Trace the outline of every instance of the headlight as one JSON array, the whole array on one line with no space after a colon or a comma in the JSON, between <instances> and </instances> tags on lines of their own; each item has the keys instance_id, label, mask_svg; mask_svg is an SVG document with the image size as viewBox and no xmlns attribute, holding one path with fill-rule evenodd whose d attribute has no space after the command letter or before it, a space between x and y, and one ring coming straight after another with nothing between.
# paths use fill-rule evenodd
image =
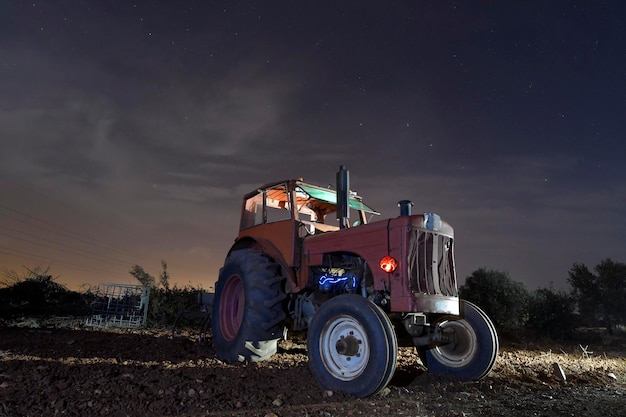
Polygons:
<instances>
[{"instance_id":1,"label":"headlight","mask_svg":"<svg viewBox=\"0 0 626 417\"><path fill-rule=\"evenodd\" d=\"M425 213L424 214L424 225L423 227L429 230L434 231L440 231L442 226L442 222L441 218L438 214L427 212Z\"/></svg>"}]
</instances>

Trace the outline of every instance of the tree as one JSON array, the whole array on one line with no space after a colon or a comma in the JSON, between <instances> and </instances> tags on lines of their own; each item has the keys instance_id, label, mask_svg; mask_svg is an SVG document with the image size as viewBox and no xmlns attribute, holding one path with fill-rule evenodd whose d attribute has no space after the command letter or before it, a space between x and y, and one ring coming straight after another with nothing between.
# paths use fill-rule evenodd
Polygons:
<instances>
[{"instance_id":1,"label":"tree","mask_svg":"<svg viewBox=\"0 0 626 417\"><path fill-rule=\"evenodd\" d=\"M162 267L162 271L159 277L159 281L161 286L167 291L169 291L170 287L169 282L169 274L167 271L167 264L164 259L161 262Z\"/></svg>"},{"instance_id":2,"label":"tree","mask_svg":"<svg viewBox=\"0 0 626 417\"><path fill-rule=\"evenodd\" d=\"M573 298L577 304L578 311L582 316L587 318L594 322L601 320L600 308L601 298L600 287L597 282L597 278L584 264L574 263L573 267L570 269L568 281L570 285Z\"/></svg>"},{"instance_id":3,"label":"tree","mask_svg":"<svg viewBox=\"0 0 626 417\"><path fill-rule=\"evenodd\" d=\"M155 278L144 271L142 267L138 265L133 265L130 271L129 271L131 275L137 279L143 286L155 287Z\"/></svg>"},{"instance_id":4,"label":"tree","mask_svg":"<svg viewBox=\"0 0 626 417\"><path fill-rule=\"evenodd\" d=\"M514 281L509 277L508 273L496 270L488 270L483 266L466 278L466 282L459 289L460 297L476 304L487 313L498 329L514 329L522 327L526 320L527 303L529 296L528 292L522 283Z\"/></svg>"},{"instance_id":5,"label":"tree","mask_svg":"<svg viewBox=\"0 0 626 417\"><path fill-rule=\"evenodd\" d=\"M552 337L559 336L561 338L571 331L575 329L576 325L574 310L575 304L571 295L563 291L556 291L551 287L547 288L539 288L531 293L528 304L528 320L527 327L536 331L542 335Z\"/></svg>"},{"instance_id":6,"label":"tree","mask_svg":"<svg viewBox=\"0 0 626 417\"><path fill-rule=\"evenodd\" d=\"M575 263L569 272L568 281L572 289L572 295L576 301L580 313L595 322L603 322L609 334L613 334L613 329L616 324L626 324L626 264L613 261L608 257L595 266L593 274L584 264Z\"/></svg>"}]
</instances>

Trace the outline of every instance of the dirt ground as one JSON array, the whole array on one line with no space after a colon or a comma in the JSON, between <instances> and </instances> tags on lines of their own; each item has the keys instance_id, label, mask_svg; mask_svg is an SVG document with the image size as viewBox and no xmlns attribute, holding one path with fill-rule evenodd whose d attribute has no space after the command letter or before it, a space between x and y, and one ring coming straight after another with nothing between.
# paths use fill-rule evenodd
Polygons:
<instances>
[{"instance_id":1,"label":"dirt ground","mask_svg":"<svg viewBox=\"0 0 626 417\"><path fill-rule=\"evenodd\" d=\"M462 382L437 378L427 373L412 348L402 348L396 375L387 389L372 398L358 399L321 389L314 381L308 367L304 340L282 341L278 352L270 362L230 365L216 359L210 340L199 341L195 330L177 332L174 338L169 330L116 330L88 329L80 326L35 328L27 322L20 327L0 327L0 417L29 416L205 416L318 417L362 416L626 416L626 349L622 346L558 345L548 341L538 345L522 341L503 343L497 363L492 373L479 382Z\"/></svg>"}]
</instances>

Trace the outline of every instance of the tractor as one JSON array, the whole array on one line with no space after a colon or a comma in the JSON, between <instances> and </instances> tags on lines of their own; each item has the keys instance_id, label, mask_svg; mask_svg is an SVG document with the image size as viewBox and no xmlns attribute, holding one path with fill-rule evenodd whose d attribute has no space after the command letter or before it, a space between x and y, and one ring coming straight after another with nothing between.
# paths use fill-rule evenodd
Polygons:
<instances>
[{"instance_id":1,"label":"tractor","mask_svg":"<svg viewBox=\"0 0 626 417\"><path fill-rule=\"evenodd\" d=\"M278 341L294 332L306 333L306 344L310 370L320 387L362 398L374 395L386 387L395 373L399 341L406 340L415 347L428 372L466 380L478 380L488 374L495 364L499 343L495 327L489 318L478 306L459 298L454 259L454 229L435 212L412 213L413 204L406 199L399 202L399 216L383 220L371 221L379 213L364 203L362 197L350 190L349 171L342 165L336 175L336 188L316 186L297 178L265 184L244 196L239 232L225 259L216 284L212 318L213 345L218 358L229 363L267 360L277 352Z\"/></svg>"}]
</instances>

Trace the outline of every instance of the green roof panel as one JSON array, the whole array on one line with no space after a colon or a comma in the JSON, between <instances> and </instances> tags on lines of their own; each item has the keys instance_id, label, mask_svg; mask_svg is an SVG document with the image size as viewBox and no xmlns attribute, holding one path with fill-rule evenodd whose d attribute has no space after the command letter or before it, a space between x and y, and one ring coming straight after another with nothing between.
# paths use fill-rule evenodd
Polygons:
<instances>
[{"instance_id":1,"label":"green roof panel","mask_svg":"<svg viewBox=\"0 0 626 417\"><path fill-rule=\"evenodd\" d=\"M316 187L307 184L299 183L298 186L305 192L313 198L332 204L337 204L337 195L335 190ZM371 208L366 205L360 200L350 195L349 200L349 207L356 210L360 210L371 213L376 214L380 214L375 210Z\"/></svg>"}]
</instances>

